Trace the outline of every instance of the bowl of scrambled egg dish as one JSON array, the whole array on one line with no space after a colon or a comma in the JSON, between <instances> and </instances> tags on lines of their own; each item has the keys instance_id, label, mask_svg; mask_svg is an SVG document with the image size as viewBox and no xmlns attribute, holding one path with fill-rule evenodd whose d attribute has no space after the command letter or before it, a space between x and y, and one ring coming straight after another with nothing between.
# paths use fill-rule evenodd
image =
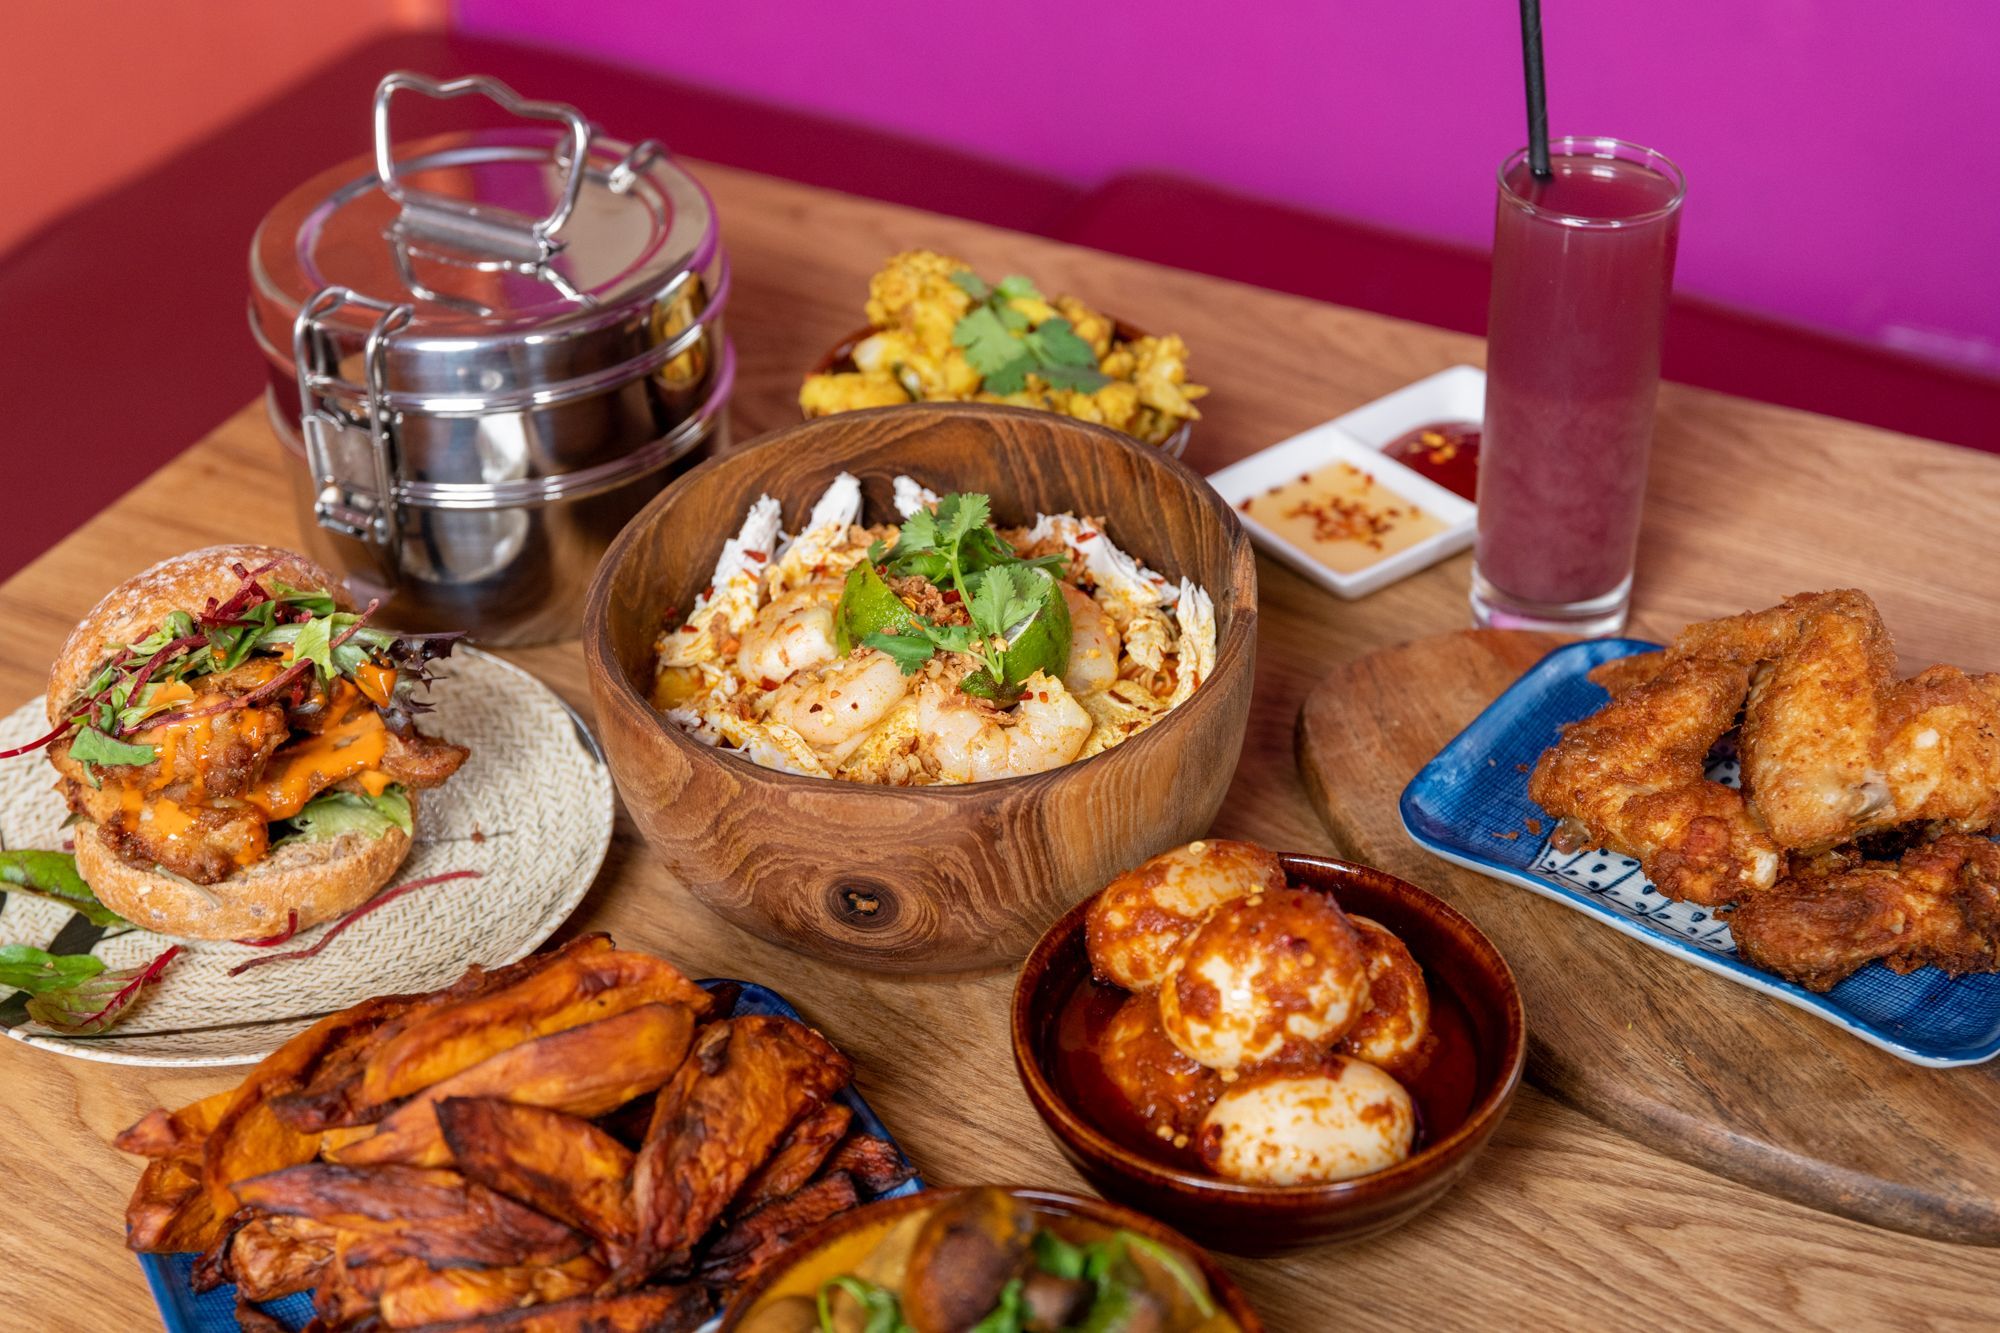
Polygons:
<instances>
[{"instance_id":1,"label":"bowl of scrambled egg dish","mask_svg":"<svg viewBox=\"0 0 2000 1333\"><path fill-rule=\"evenodd\" d=\"M1029 278L1013 274L990 284L962 260L926 250L895 254L870 281L866 315L870 325L837 343L806 378L800 390L800 409L808 419L855 410L928 402L984 402L1031 408L1111 428L1179 457L1200 413L1194 402L1209 391L1187 379L1188 348L1178 335L1148 335L1068 295L1045 296Z\"/></svg>"}]
</instances>

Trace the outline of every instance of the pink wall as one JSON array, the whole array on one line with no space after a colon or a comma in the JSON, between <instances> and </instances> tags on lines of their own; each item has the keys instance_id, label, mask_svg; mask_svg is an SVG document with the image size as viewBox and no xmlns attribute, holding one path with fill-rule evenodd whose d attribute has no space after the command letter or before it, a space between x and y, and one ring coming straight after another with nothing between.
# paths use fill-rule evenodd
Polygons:
<instances>
[{"instance_id":1,"label":"pink wall","mask_svg":"<svg viewBox=\"0 0 2000 1333\"><path fill-rule=\"evenodd\" d=\"M473 33L541 41L778 101L953 143L1088 184L1129 167L1168 167L1269 196L1481 246L1490 241L1491 170L1523 138L1516 10L1507 0L1019 0L1005 7L899 0L849 5L754 0L455 0L459 27ZM1554 133L1609 133L1655 146L1678 160L1691 180L1680 262L1682 289L2000 372L2000 0L1549 0L1545 5Z\"/></svg>"}]
</instances>

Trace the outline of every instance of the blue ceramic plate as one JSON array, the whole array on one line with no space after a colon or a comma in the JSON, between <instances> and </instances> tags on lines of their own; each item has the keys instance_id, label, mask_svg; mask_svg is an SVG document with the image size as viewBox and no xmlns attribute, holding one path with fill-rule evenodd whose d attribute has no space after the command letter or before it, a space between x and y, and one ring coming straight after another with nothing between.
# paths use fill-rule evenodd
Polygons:
<instances>
[{"instance_id":1,"label":"blue ceramic plate","mask_svg":"<svg viewBox=\"0 0 2000 1333\"><path fill-rule=\"evenodd\" d=\"M195 1254L184 1253L165 1255L142 1254L138 1259L160 1310L167 1333L239 1333L233 1284L197 1295L190 1284ZM699 983L712 990L731 984L742 987L731 1016L778 1015L802 1021L799 1014L783 997L757 984L710 979ZM259 1306L294 1333L312 1319L312 1292L304 1292ZM895 1142L877 1116L850 1086L837 1095L854 1113L852 1129ZM909 1182L879 1197L898 1197L924 1189L922 1179L913 1177Z\"/></svg>"},{"instance_id":2,"label":"blue ceramic plate","mask_svg":"<svg viewBox=\"0 0 2000 1333\"><path fill-rule=\"evenodd\" d=\"M1980 1063L2000 1054L2000 973L1952 978L1932 967L1899 976L1880 963L1868 964L1824 995L1808 991L1740 960L1727 926L1706 908L1667 900L1644 878L1636 861L1601 850L1567 855L1549 845L1555 822L1528 797L1528 773L1563 725L1600 709L1608 695L1586 678L1591 668L1657 646L1628 638L1580 642L1553 651L1497 699L1413 779L1400 798L1403 824L1415 842L1440 857L1557 900L1651 946L1820 1017L1914 1064L1943 1067ZM1735 761L1718 758L1711 763L1710 777L1735 785ZM1530 833L1530 818L1545 832Z\"/></svg>"}]
</instances>

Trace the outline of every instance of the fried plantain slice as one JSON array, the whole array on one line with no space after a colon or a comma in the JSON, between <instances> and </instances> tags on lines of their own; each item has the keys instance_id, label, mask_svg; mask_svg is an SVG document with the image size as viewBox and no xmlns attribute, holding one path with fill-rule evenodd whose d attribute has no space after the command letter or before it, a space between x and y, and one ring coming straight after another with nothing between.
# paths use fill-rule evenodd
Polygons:
<instances>
[{"instance_id":1,"label":"fried plantain slice","mask_svg":"<svg viewBox=\"0 0 2000 1333\"><path fill-rule=\"evenodd\" d=\"M695 1013L681 1004L647 1004L612 1017L507 1048L477 1065L427 1088L381 1122L374 1135L329 1151L330 1158L351 1165L394 1163L421 1166L445 1166L452 1160L435 1115L435 1104L450 1096L494 1096L522 1104L548 1107L581 1117L598 1116L666 1082L683 1063L693 1037Z\"/></svg>"},{"instance_id":2,"label":"fried plantain slice","mask_svg":"<svg viewBox=\"0 0 2000 1333\"><path fill-rule=\"evenodd\" d=\"M412 1024L437 1011L477 999L511 987L566 958L612 951L611 937L600 932L581 936L558 949L490 970L472 964L453 984L437 991L403 997L408 1002L387 1020L359 1039L344 1044L316 1065L309 1078L270 1098L273 1109L286 1124L303 1133L366 1124L380 1118L383 1108L362 1103L362 1077L368 1064L385 1045Z\"/></svg>"},{"instance_id":3,"label":"fried plantain slice","mask_svg":"<svg viewBox=\"0 0 2000 1333\"><path fill-rule=\"evenodd\" d=\"M853 1176L869 1196L878 1196L901 1186L915 1176L915 1169L889 1141L872 1135L854 1134L840 1143L825 1162L827 1172L844 1171Z\"/></svg>"}]
</instances>

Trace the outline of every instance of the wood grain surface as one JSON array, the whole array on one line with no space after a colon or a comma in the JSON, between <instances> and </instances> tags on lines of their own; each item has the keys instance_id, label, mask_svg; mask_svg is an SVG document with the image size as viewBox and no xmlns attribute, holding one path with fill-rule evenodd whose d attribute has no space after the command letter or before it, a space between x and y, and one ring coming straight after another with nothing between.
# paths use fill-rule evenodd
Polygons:
<instances>
[{"instance_id":1,"label":"wood grain surface","mask_svg":"<svg viewBox=\"0 0 2000 1333\"><path fill-rule=\"evenodd\" d=\"M1353 1248L1229 1264L1275 1330L1601 1325L1990 1326L2000 1285L2000 1252L1910 1237L1808 1208L1692 1166L1530 1086L1466 1181L1406 1228ZM1478 340L723 169L696 168L715 194L737 266L730 321L743 361L733 419L739 440L794 421L800 373L858 320L868 275L889 252L920 243L953 250L992 274L1027 272L1047 291L1072 291L1143 326L1188 335L1197 379L1215 386L1186 460L1206 472L1447 365L1483 359ZM1657 637L1688 619L1763 604L1796 590L1854 583L1874 591L1911 660L1956 659L1969 667L2000 667L2000 619L1987 600L2000 549L2000 460L1846 424L1670 386L1663 388L1634 628ZM1081 1186L1036 1121L1010 1066L1007 973L943 982L897 979L811 962L720 921L661 871L625 817L602 875L568 930L603 928L701 974L746 976L779 988L856 1060L860 1088L932 1180ZM122 1249L122 1209L139 1167L107 1146L109 1137L154 1104L178 1105L228 1085L230 1075L101 1067L0 1041L0 1152L7 1205L0 1217L0 1326L42 1330L150 1328L157 1319L137 1265ZM298 527L260 407L249 407L0 589L0 700L32 697L67 630L106 588L157 558L221 540L297 541ZM1215 831L1299 851L1334 852L1293 761L1294 724L1308 692L1332 667L1384 646L1464 626L1468 562L1463 556L1356 603L1343 603L1270 561L1259 560L1260 641L1249 735ZM583 662L575 643L507 653L587 709ZM11 442L46 454L52 487L75 465L58 439ZM247 339L216 357L255 355ZM1450 890L1439 868L1420 881ZM1814 1059L1810 1040L1785 1060Z\"/></svg>"},{"instance_id":2,"label":"wood grain surface","mask_svg":"<svg viewBox=\"0 0 2000 1333\"><path fill-rule=\"evenodd\" d=\"M1338 667L1311 693L1299 717L1298 755L1302 778L1335 841L1351 857L1425 882L1482 925L1515 969L1529 1012L1531 1080L1618 1130L1745 1183L1856 1219L1947 1240L2000 1245L2000 1154L1990 1147L2000 1116L2000 1081L1991 1065L1942 1070L1913 1066L1816 1018L1635 941L1564 905L1431 857L1404 833L1397 802L1408 780L1493 699L1561 640L1539 634L1467 630L1388 648Z\"/></svg>"},{"instance_id":3,"label":"wood grain surface","mask_svg":"<svg viewBox=\"0 0 2000 1333\"><path fill-rule=\"evenodd\" d=\"M1249 540L1218 495L1185 466L1109 430L1023 409L948 404L848 414L794 426L699 468L641 512L607 553L589 592L583 647L601 736L626 807L670 873L712 909L761 936L855 966L938 974L1019 962L1055 917L1129 866L1205 832L1226 795L1249 711L1256 639L1255 560ZM1111 517L1112 536L1155 571L1211 589L1218 618L1215 668L1191 698L1143 732L1091 761L1015 778L966 785L888 788L773 772L698 743L664 721L650 703L655 644L670 612L685 610L708 583L721 540L761 494L776 497L788 519L805 513L841 469L861 480L867 518L893 518L892 479L906 473L936 491L988 494L1001 527L1028 524L1041 512ZM828 828L868 854L856 863L826 856Z\"/></svg>"}]
</instances>

